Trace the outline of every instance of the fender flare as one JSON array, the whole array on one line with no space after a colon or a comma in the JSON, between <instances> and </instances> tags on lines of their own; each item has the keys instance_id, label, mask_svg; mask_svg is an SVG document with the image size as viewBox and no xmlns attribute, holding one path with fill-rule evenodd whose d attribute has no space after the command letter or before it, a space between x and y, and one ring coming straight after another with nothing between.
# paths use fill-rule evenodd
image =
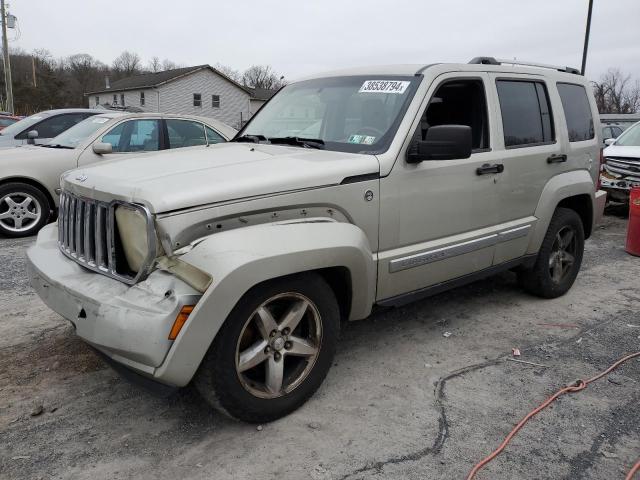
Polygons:
<instances>
[{"instance_id":1,"label":"fender flare","mask_svg":"<svg viewBox=\"0 0 640 480\"><path fill-rule=\"evenodd\" d=\"M527 250L527 254L536 254L540 248L554 212L560 202L565 199L579 195L588 195L590 199L592 212L593 210L595 189L592 177L587 170L577 170L559 174L550 179L544 187L534 214L537 219L536 227L530 240Z\"/></svg>"},{"instance_id":2,"label":"fender flare","mask_svg":"<svg viewBox=\"0 0 640 480\"><path fill-rule=\"evenodd\" d=\"M375 298L377 268L367 238L362 230L353 224L318 218L297 221L263 224L213 234L195 245L192 250L181 256L181 260L210 275L212 280L169 351L162 365L155 370L154 376L163 382L180 386L186 385L196 372L212 341L231 311L244 294L252 287L262 282L287 275L331 267L344 267L349 271L351 279L351 310L348 319L359 319L369 315Z\"/></svg>"}]
</instances>

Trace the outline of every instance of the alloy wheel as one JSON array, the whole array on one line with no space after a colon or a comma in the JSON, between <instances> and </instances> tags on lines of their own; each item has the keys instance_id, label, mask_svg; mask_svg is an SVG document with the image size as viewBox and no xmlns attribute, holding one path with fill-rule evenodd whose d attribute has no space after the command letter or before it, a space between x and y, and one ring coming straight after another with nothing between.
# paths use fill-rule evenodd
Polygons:
<instances>
[{"instance_id":1,"label":"alloy wheel","mask_svg":"<svg viewBox=\"0 0 640 480\"><path fill-rule=\"evenodd\" d=\"M0 200L0 223L5 230L18 233L27 231L34 227L40 221L42 214L42 208L38 200L31 195L23 192L13 192L3 196Z\"/></svg>"},{"instance_id":2,"label":"alloy wheel","mask_svg":"<svg viewBox=\"0 0 640 480\"><path fill-rule=\"evenodd\" d=\"M577 245L575 232L571 226L565 226L558 231L554 241L549 259L549 270L551 278L554 283L559 284L569 275L575 262Z\"/></svg>"},{"instance_id":3,"label":"alloy wheel","mask_svg":"<svg viewBox=\"0 0 640 480\"><path fill-rule=\"evenodd\" d=\"M322 339L322 321L317 307L310 299L298 293L290 292L276 295L263 302L247 320L240 334L236 348L236 372L243 387L254 396L262 398L277 398L288 394L301 384L311 371L319 355Z\"/></svg>"}]
</instances>

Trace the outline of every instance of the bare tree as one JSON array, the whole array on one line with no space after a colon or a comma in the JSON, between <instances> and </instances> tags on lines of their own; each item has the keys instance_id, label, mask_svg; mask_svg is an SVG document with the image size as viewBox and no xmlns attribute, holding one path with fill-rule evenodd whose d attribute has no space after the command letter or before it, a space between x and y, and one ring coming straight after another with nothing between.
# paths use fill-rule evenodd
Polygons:
<instances>
[{"instance_id":1,"label":"bare tree","mask_svg":"<svg viewBox=\"0 0 640 480\"><path fill-rule=\"evenodd\" d=\"M244 72L242 76L242 81L245 86L255 88L276 89L286 84L284 77L279 75L268 65L253 65Z\"/></svg>"},{"instance_id":2,"label":"bare tree","mask_svg":"<svg viewBox=\"0 0 640 480\"><path fill-rule=\"evenodd\" d=\"M216 63L214 68L219 71L226 76L235 81L242 84L242 74L237 70L236 70L231 67L224 65L220 63Z\"/></svg>"},{"instance_id":3,"label":"bare tree","mask_svg":"<svg viewBox=\"0 0 640 480\"><path fill-rule=\"evenodd\" d=\"M124 51L115 59L112 66L114 71L118 73L120 77L125 77L133 75L139 73L141 65L141 60L138 54L128 51Z\"/></svg>"},{"instance_id":4,"label":"bare tree","mask_svg":"<svg viewBox=\"0 0 640 480\"><path fill-rule=\"evenodd\" d=\"M179 68L178 64L168 59L164 59L162 62L162 70L172 70L178 68Z\"/></svg>"},{"instance_id":5,"label":"bare tree","mask_svg":"<svg viewBox=\"0 0 640 480\"><path fill-rule=\"evenodd\" d=\"M158 56L153 56L149 62L149 66L148 67L151 72L156 73L162 70L162 64Z\"/></svg>"},{"instance_id":6,"label":"bare tree","mask_svg":"<svg viewBox=\"0 0 640 480\"><path fill-rule=\"evenodd\" d=\"M593 82L593 89L597 104L600 113L634 113L640 110L640 83L637 79L633 84L630 75L626 75L616 68L611 68L601 77L599 82Z\"/></svg>"}]
</instances>

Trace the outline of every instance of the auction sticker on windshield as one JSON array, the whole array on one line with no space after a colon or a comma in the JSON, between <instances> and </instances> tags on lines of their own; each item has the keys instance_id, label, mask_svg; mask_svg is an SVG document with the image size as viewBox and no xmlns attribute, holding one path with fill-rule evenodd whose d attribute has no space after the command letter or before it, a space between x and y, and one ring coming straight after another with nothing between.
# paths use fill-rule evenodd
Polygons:
<instances>
[{"instance_id":1,"label":"auction sticker on windshield","mask_svg":"<svg viewBox=\"0 0 640 480\"><path fill-rule=\"evenodd\" d=\"M384 93L403 94L411 83L408 81L380 80L366 80L357 93Z\"/></svg>"}]
</instances>

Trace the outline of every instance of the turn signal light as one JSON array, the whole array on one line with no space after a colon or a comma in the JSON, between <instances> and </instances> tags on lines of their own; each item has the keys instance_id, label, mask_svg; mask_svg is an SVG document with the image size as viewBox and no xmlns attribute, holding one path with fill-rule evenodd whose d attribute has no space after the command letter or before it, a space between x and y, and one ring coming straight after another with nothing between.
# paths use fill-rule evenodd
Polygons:
<instances>
[{"instance_id":1,"label":"turn signal light","mask_svg":"<svg viewBox=\"0 0 640 480\"><path fill-rule=\"evenodd\" d=\"M176 318L173 325L168 338L170 340L175 340L186 322L189 316L195 307L196 306L190 305L184 305L181 309Z\"/></svg>"}]
</instances>

